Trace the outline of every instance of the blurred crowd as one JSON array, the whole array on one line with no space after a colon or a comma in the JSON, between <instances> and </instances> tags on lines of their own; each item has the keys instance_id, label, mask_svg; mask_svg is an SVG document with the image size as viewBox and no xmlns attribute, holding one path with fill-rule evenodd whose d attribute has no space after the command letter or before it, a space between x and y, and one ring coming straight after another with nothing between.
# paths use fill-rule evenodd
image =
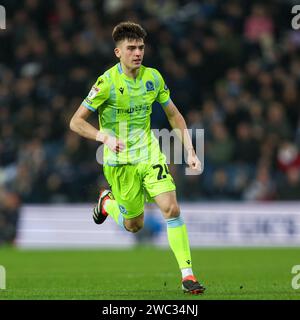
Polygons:
<instances>
[{"instance_id":1,"label":"blurred crowd","mask_svg":"<svg viewBox=\"0 0 300 320\"><path fill-rule=\"evenodd\" d=\"M184 176L184 166L170 164L170 168L177 185L179 200L300 200L300 90L300 32L292 29L291 25L293 1L265 1L205 0L201 1L169 0L152 1L124 0L11 0L2 2L7 11L7 29L0 32L0 198L15 197L1 211L13 211L19 200L26 203L55 202L88 202L96 200L99 187L105 184L102 168L96 161L97 143L80 137L69 130L69 120L84 98L97 77L117 62L113 53L114 45L111 38L112 29L119 21L130 20L140 23L148 32L144 65L156 68L162 73L171 91L171 97L185 118L189 128L205 130L204 174L197 176ZM152 114L153 128L168 127L167 119L159 106L154 105ZM93 125L97 126L97 115L92 118Z\"/></svg>"}]
</instances>

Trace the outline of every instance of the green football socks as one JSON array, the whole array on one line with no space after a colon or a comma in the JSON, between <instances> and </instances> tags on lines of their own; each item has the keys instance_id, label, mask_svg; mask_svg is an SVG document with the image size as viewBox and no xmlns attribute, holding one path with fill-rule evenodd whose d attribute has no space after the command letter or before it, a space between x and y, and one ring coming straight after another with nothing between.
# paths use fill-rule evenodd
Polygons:
<instances>
[{"instance_id":1,"label":"green football socks","mask_svg":"<svg viewBox=\"0 0 300 320\"><path fill-rule=\"evenodd\" d=\"M192 266L191 256L189 242L186 226L183 220L179 215L179 217L168 219L166 219L167 225L167 232L169 244L175 256L178 263L180 269L188 270L188 274L192 274L191 270ZM116 200L106 200L104 209L115 221L119 225L124 229L124 218L121 212L118 204Z\"/></svg>"},{"instance_id":2,"label":"green football socks","mask_svg":"<svg viewBox=\"0 0 300 320\"><path fill-rule=\"evenodd\" d=\"M167 225L167 232L169 244L177 260L180 269L192 268L191 256L188 236L186 226L183 220L179 215L179 217L168 219L166 219Z\"/></svg>"}]
</instances>

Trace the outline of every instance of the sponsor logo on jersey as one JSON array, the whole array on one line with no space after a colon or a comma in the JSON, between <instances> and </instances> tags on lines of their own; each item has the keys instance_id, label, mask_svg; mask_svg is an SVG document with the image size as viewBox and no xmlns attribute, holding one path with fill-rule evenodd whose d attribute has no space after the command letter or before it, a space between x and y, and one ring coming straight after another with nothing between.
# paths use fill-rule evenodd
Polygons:
<instances>
[{"instance_id":1,"label":"sponsor logo on jersey","mask_svg":"<svg viewBox=\"0 0 300 320\"><path fill-rule=\"evenodd\" d=\"M118 108L117 110L117 114L131 113L143 111L147 111L149 110L151 106L149 105L139 105L129 108Z\"/></svg>"}]
</instances>

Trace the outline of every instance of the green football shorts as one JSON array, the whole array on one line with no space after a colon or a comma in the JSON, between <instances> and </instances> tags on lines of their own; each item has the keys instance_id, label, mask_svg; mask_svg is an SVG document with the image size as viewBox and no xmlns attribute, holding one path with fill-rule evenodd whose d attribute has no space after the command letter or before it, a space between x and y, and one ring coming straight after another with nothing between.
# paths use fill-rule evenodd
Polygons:
<instances>
[{"instance_id":1,"label":"green football shorts","mask_svg":"<svg viewBox=\"0 0 300 320\"><path fill-rule=\"evenodd\" d=\"M104 174L111 188L114 197L118 203L121 211L125 219L130 219L141 215L144 211L144 202L153 202L154 197L162 193L176 190L175 184L166 164L166 157L161 152L156 163L147 163L129 164L114 166L105 165L103 168Z\"/></svg>"}]
</instances>

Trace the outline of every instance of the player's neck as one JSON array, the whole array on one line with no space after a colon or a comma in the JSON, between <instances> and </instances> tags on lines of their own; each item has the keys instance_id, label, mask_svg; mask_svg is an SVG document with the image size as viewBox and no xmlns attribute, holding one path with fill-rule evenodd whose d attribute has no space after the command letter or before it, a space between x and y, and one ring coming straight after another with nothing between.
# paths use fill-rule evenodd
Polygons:
<instances>
[{"instance_id":1,"label":"player's neck","mask_svg":"<svg viewBox=\"0 0 300 320\"><path fill-rule=\"evenodd\" d=\"M141 68L134 69L130 69L128 68L123 64L120 61L122 69L124 73L127 77L129 77L133 79L136 79L139 73L139 69Z\"/></svg>"}]
</instances>

